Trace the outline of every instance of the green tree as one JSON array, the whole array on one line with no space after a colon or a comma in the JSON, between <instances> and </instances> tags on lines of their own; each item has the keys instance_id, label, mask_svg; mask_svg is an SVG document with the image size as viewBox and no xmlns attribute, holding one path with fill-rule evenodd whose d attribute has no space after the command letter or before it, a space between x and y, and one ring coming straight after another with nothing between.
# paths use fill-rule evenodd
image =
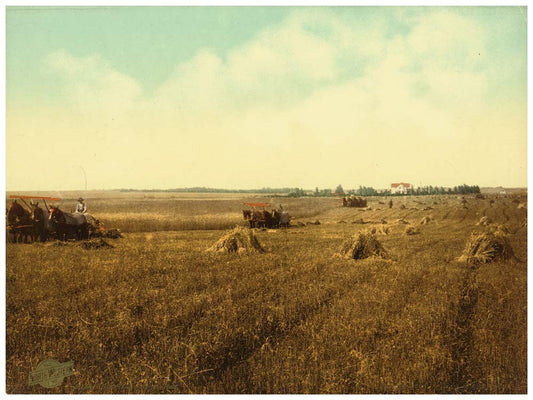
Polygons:
<instances>
[{"instance_id":1,"label":"green tree","mask_svg":"<svg viewBox=\"0 0 533 400\"><path fill-rule=\"evenodd\" d=\"M343 188L341 184L340 184L336 187L335 192L337 194L343 194L345 193Z\"/></svg>"}]
</instances>

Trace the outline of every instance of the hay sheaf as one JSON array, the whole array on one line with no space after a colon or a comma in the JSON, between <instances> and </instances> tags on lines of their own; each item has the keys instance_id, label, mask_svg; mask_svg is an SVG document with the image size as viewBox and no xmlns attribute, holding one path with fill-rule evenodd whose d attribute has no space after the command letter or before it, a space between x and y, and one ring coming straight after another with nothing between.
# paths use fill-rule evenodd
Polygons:
<instances>
[{"instance_id":1,"label":"hay sheaf","mask_svg":"<svg viewBox=\"0 0 533 400\"><path fill-rule=\"evenodd\" d=\"M367 230L372 234L378 234L387 235L390 233L390 229L389 227L382 224L382 225L373 226Z\"/></svg>"},{"instance_id":2,"label":"hay sheaf","mask_svg":"<svg viewBox=\"0 0 533 400\"><path fill-rule=\"evenodd\" d=\"M120 230L121 229L114 228L113 229L107 230L103 233L103 236L107 238L117 239L118 238L122 238L124 237Z\"/></svg>"},{"instance_id":3,"label":"hay sheaf","mask_svg":"<svg viewBox=\"0 0 533 400\"><path fill-rule=\"evenodd\" d=\"M420 221L420 225L423 225L427 224L432 221L432 218L427 216L423 218Z\"/></svg>"},{"instance_id":4,"label":"hay sheaf","mask_svg":"<svg viewBox=\"0 0 533 400\"><path fill-rule=\"evenodd\" d=\"M97 238L99 239L94 239L83 241L79 243L79 246L87 250L95 249L110 248L114 248L114 246L108 243L104 240L101 238Z\"/></svg>"},{"instance_id":5,"label":"hay sheaf","mask_svg":"<svg viewBox=\"0 0 533 400\"><path fill-rule=\"evenodd\" d=\"M510 234L511 232L509 228L505 225L501 225L500 224L496 225L492 225L488 227L488 232L494 234L505 235L505 236Z\"/></svg>"},{"instance_id":6,"label":"hay sheaf","mask_svg":"<svg viewBox=\"0 0 533 400\"><path fill-rule=\"evenodd\" d=\"M398 219L393 222L395 224L409 224L411 223L407 221L402 218L400 219Z\"/></svg>"},{"instance_id":7,"label":"hay sheaf","mask_svg":"<svg viewBox=\"0 0 533 400\"><path fill-rule=\"evenodd\" d=\"M374 234L367 230L365 230L356 234L352 237L344 241L339 251L334 255L337 257L352 259L363 259L374 256L384 258L389 255Z\"/></svg>"},{"instance_id":8,"label":"hay sheaf","mask_svg":"<svg viewBox=\"0 0 533 400\"><path fill-rule=\"evenodd\" d=\"M479 232L473 232L465 247L462 254L458 259L459 262L463 262L469 264L475 264L488 263L500 259L504 260L513 257L514 254L506 234L498 231L494 233L490 232L477 233Z\"/></svg>"},{"instance_id":9,"label":"hay sheaf","mask_svg":"<svg viewBox=\"0 0 533 400\"><path fill-rule=\"evenodd\" d=\"M476 225L479 226L487 226L492 223L492 221L489 217L485 216L483 216Z\"/></svg>"},{"instance_id":10,"label":"hay sheaf","mask_svg":"<svg viewBox=\"0 0 533 400\"><path fill-rule=\"evenodd\" d=\"M205 251L209 252L224 253L262 253L266 251L259 242L252 229L238 226L232 230L228 231L214 244Z\"/></svg>"},{"instance_id":11,"label":"hay sheaf","mask_svg":"<svg viewBox=\"0 0 533 400\"><path fill-rule=\"evenodd\" d=\"M405 234L408 235L415 235L420 233L420 230L418 228L411 226L410 226L405 229Z\"/></svg>"}]
</instances>

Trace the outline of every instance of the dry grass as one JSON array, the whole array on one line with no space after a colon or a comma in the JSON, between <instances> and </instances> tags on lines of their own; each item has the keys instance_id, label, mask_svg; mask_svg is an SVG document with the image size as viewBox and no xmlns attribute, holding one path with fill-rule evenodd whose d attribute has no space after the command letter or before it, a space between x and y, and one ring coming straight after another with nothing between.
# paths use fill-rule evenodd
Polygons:
<instances>
[{"instance_id":1,"label":"dry grass","mask_svg":"<svg viewBox=\"0 0 533 400\"><path fill-rule=\"evenodd\" d=\"M86 251L76 243L6 244L6 392L11 393L186 393L415 394L527 393L527 209L518 209L511 199L495 198L491 208L485 200L470 201L466 210L455 197L404 197L405 209L374 207L382 198L369 198L370 211L344 207L334 199L291 199L286 208L302 222L320 220L320 225L299 226L283 230L253 231L267 252L218 254L204 251L224 235L223 228L164 231L164 220L131 223L123 238L110 241L114 248ZM243 197L178 197L134 194L117 197L112 193L95 195L88 203L96 216L103 211L111 221L126 210L170 217L176 224L183 215L227 219L232 212L239 218ZM415 201L434 204L434 223L425 225L423 235L405 236L403 224L389 223L390 234L378 236L380 244L394 256L394 262L376 256L358 260L330 256L347 236L353 239L361 225L336 223L340 220L352 221L364 215L366 221L420 221L428 211L412 210ZM494 220L487 230L504 224L508 229L507 239L517 257L501 258L469 268L457 260L482 214ZM73 360L76 372L53 390L27 384L28 374L42 359Z\"/></svg>"}]
</instances>

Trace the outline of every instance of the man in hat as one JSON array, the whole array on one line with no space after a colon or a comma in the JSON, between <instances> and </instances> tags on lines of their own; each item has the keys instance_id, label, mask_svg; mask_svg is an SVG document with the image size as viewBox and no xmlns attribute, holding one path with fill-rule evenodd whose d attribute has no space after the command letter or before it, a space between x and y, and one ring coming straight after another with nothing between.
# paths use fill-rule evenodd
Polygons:
<instances>
[{"instance_id":1,"label":"man in hat","mask_svg":"<svg viewBox=\"0 0 533 400\"><path fill-rule=\"evenodd\" d=\"M75 212L85 214L87 210L87 208L84 202L84 199L80 197L78 200L78 201Z\"/></svg>"}]
</instances>

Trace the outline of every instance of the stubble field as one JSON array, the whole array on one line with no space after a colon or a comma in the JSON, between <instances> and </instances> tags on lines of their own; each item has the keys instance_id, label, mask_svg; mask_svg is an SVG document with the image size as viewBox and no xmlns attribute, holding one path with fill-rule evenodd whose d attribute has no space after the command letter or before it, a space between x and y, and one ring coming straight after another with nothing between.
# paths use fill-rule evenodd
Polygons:
<instances>
[{"instance_id":1,"label":"stubble field","mask_svg":"<svg viewBox=\"0 0 533 400\"><path fill-rule=\"evenodd\" d=\"M80 194L86 197L89 211L109 228L121 228L125 238L108 241L114 248L86 250L73 241L61 246L56 243L6 244L6 386L9 393L527 393L527 209L527 194L481 199L467 197L465 206L457 196L394 197L392 209L387 206L388 198L369 198L369 209L346 208L335 198L275 198L226 194L205 194L89 192L69 194L61 205L68 212ZM218 254L205 251L231 227L244 224L241 211L244 201L272 201L273 205L283 204L293 218L293 226L285 230L256 230L257 238L267 252L254 254ZM457 261L472 232L489 228L478 224L484 215L492 221L490 225L505 225L514 254L511 259L472 266ZM390 233L376 236L390 255L359 260L333 257L346 238L362 230L385 225ZM54 389L28 385L28 374L45 359L74 362L75 372ZM406 235L406 226L417 227L419 234ZM430 217L430 223L420 224L423 217Z\"/></svg>"}]
</instances>

